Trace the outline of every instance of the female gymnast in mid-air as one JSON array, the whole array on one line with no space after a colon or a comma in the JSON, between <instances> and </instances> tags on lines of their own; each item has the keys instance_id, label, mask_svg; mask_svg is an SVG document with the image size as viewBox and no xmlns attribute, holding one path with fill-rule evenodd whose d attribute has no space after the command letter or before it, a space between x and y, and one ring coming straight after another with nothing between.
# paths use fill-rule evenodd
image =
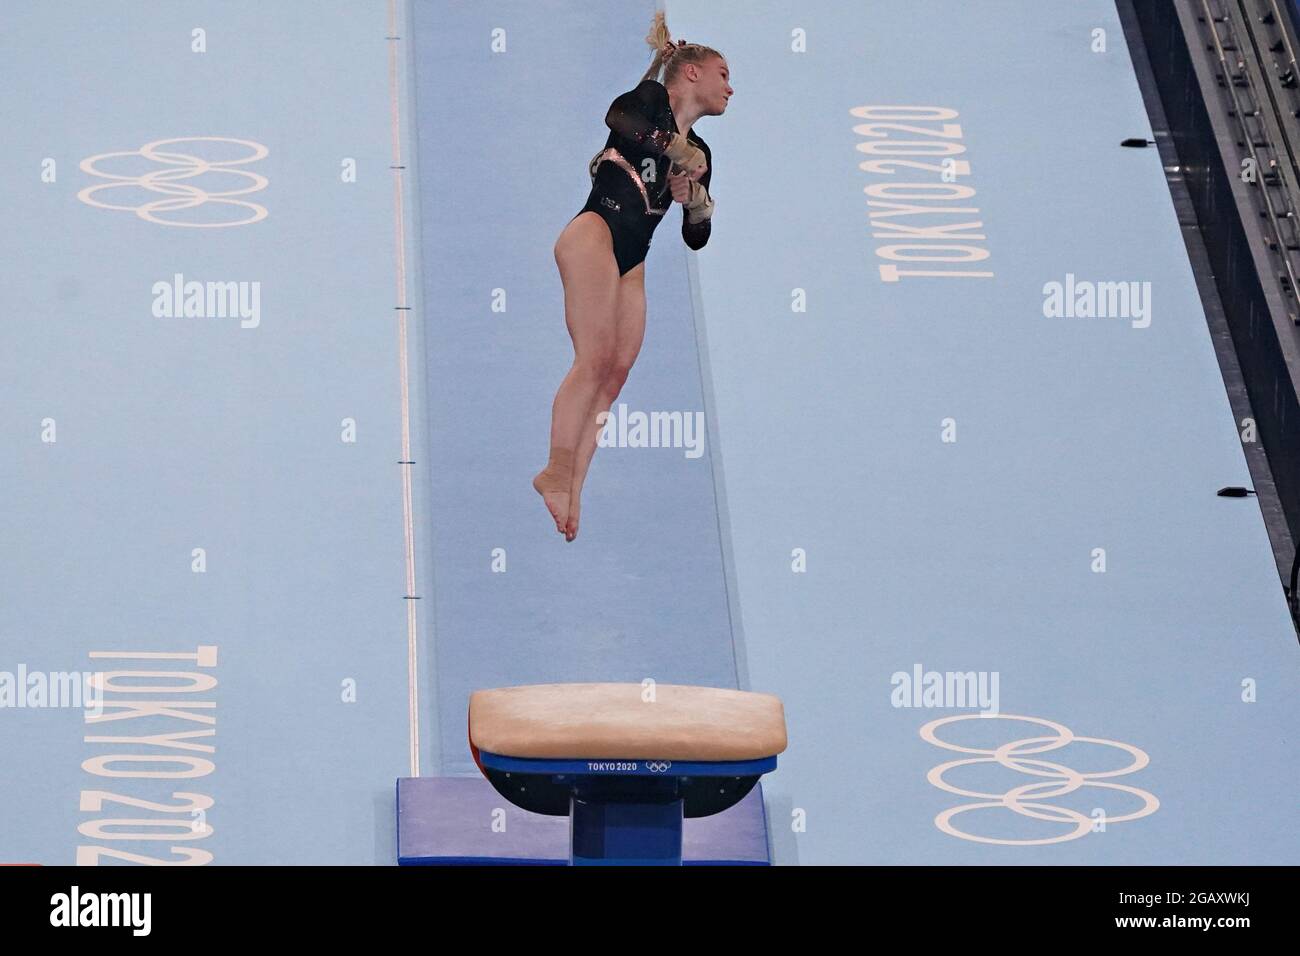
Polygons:
<instances>
[{"instance_id":1,"label":"female gymnast in mid-air","mask_svg":"<svg viewBox=\"0 0 1300 956\"><path fill-rule=\"evenodd\" d=\"M611 130L604 149L591 162L593 186L584 208L565 226L553 249L563 285L566 323L576 355L553 401L549 464L532 480L560 532L568 542L577 537L581 490L603 426L597 420L615 401L642 345L646 315L644 265L652 234L673 201L683 204L682 237L689 248L699 250L709 239L714 204L708 193L712 166L709 146L691 129L698 117L722 115L732 94L727 63L719 52L703 45L672 42L660 11L646 39L656 54L641 84L614 100L604 120ZM663 83L654 79L664 67Z\"/></svg>"}]
</instances>

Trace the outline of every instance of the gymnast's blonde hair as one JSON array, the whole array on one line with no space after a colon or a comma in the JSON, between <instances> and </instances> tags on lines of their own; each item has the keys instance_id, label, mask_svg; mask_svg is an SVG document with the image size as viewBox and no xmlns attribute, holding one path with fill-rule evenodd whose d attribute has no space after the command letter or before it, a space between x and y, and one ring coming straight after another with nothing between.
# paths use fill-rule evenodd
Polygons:
<instances>
[{"instance_id":1,"label":"gymnast's blonde hair","mask_svg":"<svg viewBox=\"0 0 1300 956\"><path fill-rule=\"evenodd\" d=\"M642 81L656 79L662 66L664 72L662 82L664 86L670 85L686 63L700 64L714 57L722 58L722 54L711 48L701 44L688 43L684 41L672 42L663 11L657 11L646 39L647 44L655 51L653 60Z\"/></svg>"}]
</instances>

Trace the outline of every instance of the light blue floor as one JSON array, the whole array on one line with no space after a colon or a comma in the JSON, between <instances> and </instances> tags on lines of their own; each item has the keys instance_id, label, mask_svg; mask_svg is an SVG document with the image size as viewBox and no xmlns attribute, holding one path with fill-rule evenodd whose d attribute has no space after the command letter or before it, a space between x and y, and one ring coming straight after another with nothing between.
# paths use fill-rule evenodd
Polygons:
<instances>
[{"instance_id":1,"label":"light blue floor","mask_svg":"<svg viewBox=\"0 0 1300 956\"><path fill-rule=\"evenodd\" d=\"M0 862L71 863L86 845L175 860L173 845L213 853L213 863L393 863L393 778L470 772L464 719L472 688L551 680L655 680L770 691L784 699L791 745L764 784L777 863L1193 864L1296 863L1297 648L1256 501L1216 498L1218 487L1251 483L1155 151L1120 150L1122 138L1151 133L1112 3L956 5L935 0L842 5L667 0L673 35L718 47L728 58L735 95L725 115L696 124L714 157L713 234L698 254L679 240L680 210L661 223L647 261L646 343L621 398L631 410L706 413L703 457L678 448L600 448L586 489L580 538L566 545L528 480L545 461L550 403L571 356L552 245L589 188L586 168L614 96L634 86L647 66L652 2L400 6L391 41L387 3L194 3L113 15L89 3L17 8L0 41L10 148L0 152L0 670L206 672L214 725L170 715L87 725L76 708L0 708ZM162 139L219 135L265 144L267 185L244 198L268 211L247 227L190 230L90 206L85 158ZM974 213L914 215L872 225L871 186L939 181L935 171L864 169L857 106L953 109ZM952 769L948 784L997 797L959 797L926 781L943 762L975 757L921 738L933 721L978 708L896 706L894 675L920 669L998 677L999 709L1122 747L1080 741ZM990 278L881 278L877 232L975 221ZM186 279L261 282L261 320L154 317L154 282ZM1153 321L1043 316L1043 285L1079 280L1150 282ZM389 46L398 47L412 466L403 466ZM167 841L84 835L77 826L105 819L191 821L190 814L112 802L79 810L94 789L178 807L203 795L211 836ZM82 767L106 754L188 755L215 768L199 778L105 778ZM1052 736L1040 723L970 719L938 728L938 739L990 751L1017 740ZM210 751L88 740L215 729ZM91 652L191 652L212 645L215 668L158 659L106 664ZM408 620L402 469L410 467L417 600ZM982 803L1037 782L1018 812ZM905 141L934 141L935 121L912 121ZM1104 817L1105 831L1040 846ZM196 220L224 211L211 205L175 213ZM57 181L41 182L42 160L57 161Z\"/></svg>"},{"instance_id":2,"label":"light blue floor","mask_svg":"<svg viewBox=\"0 0 1300 956\"><path fill-rule=\"evenodd\" d=\"M92 819L161 817L164 813L108 803L101 814L79 811L80 793L94 788L170 804L173 791L206 795L212 836L183 844L210 851L216 863L385 863L393 860L392 780L409 772L400 456L386 12L383 3L268 4L249 1L110 9L94 3L13 6L0 42L7 117L0 183L9 227L0 233L0 256L6 262L0 342L0 488L0 669L52 672L124 666L90 659L90 651L192 652L200 645L217 647L216 687L204 694L132 696L213 701L211 726L165 715L87 725L78 710L0 710L0 860L71 864L78 845L100 845L169 859L169 842L84 839L77 826ZM228 136L266 145L268 156L249 167L267 178L267 188L245 197L269 210L264 221L235 228L167 227L77 201L77 192L100 181L77 167L95 153L134 150L157 138ZM188 280L261 282L260 325L244 329L237 318L155 318L151 286L180 272ZM170 753L212 760L214 771L193 779L104 778L83 770L82 762L101 755ZM142 736L199 729L216 736L186 741L212 753L139 743L87 743L84 736ZM171 215L201 223L238 213L209 203ZM160 198L133 187L100 198L126 205ZM247 182L213 174L197 184L213 192L243 187ZM238 158L240 150L219 144L193 144L207 158ZM101 168L136 175L156 166L140 158ZM190 52L194 27L206 28L207 53ZM55 183L39 181L44 157L57 161ZM40 441L45 418L55 419L57 443ZM206 573L191 571L194 548L206 550ZM341 441L345 417L356 421L356 442ZM340 179L346 158L356 160L356 183ZM344 703L347 680L355 683L355 702Z\"/></svg>"},{"instance_id":3,"label":"light blue floor","mask_svg":"<svg viewBox=\"0 0 1300 956\"><path fill-rule=\"evenodd\" d=\"M806 833L773 826L779 855L805 863L1224 864L1296 862L1293 785L1300 778L1297 646L1256 502L1216 498L1218 487L1251 484L1157 155L1117 147L1123 138L1151 134L1113 4L879 2L859 9L816 3L787 18L780 4L747 5L670 2L669 23L679 36L714 41L728 56L736 92L725 117L701 126L713 149L718 213L698 270L726 477L726 498L751 685L785 699L792 746L766 787L774 820L805 810ZM1051 719L1078 734L1132 744L1150 755L1149 768L1105 781L1149 790L1162 804L1155 814L1057 845L1006 847L942 834L932 821L943 810L970 802L927 784L929 768L964 756L921 741L923 723L964 711L892 707L892 674L923 670L999 673L1001 713ZM924 278L883 283L864 188L891 178L858 170L855 106L922 105L956 109L971 173L973 215L914 215L914 227L980 221L988 260L946 268L993 271L992 279ZM1043 285L1066 277L1152 283L1153 321L1142 330L1127 320L1044 318ZM1062 836L1074 826L992 808L960 814L953 825L987 837L1021 841ZM943 728L940 738L987 749L1047 730L1000 720ZM1119 769L1132 759L1114 748L1078 743L1036 757L1087 771ZM1143 806L1135 794L1089 787L1047 802L1115 816ZM1047 779L987 765L953 770L953 784L992 793ZM808 32L808 54L788 52L791 24ZM790 573L791 549L807 550L808 573ZM792 289L806 289L808 312L791 314ZM936 174L903 170L895 179L936 183ZM1092 549L1105 548L1107 572L1092 573ZM956 419L957 442L939 441L945 418ZM1095 29L1105 30L1107 53L1091 52ZM1257 683L1257 702L1242 702L1243 680Z\"/></svg>"}]
</instances>

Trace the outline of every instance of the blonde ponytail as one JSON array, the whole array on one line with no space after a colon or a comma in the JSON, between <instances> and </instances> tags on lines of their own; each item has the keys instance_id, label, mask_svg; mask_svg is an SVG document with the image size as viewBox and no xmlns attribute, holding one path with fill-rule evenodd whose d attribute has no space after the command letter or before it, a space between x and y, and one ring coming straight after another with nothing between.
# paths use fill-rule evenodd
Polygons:
<instances>
[{"instance_id":1,"label":"blonde ponytail","mask_svg":"<svg viewBox=\"0 0 1300 956\"><path fill-rule=\"evenodd\" d=\"M650 67L642 78L642 82L652 79L657 79L661 67L663 63L663 49L670 41L670 35L666 24L664 11L656 11L649 33L646 37L646 42L652 49L654 53Z\"/></svg>"},{"instance_id":2,"label":"blonde ponytail","mask_svg":"<svg viewBox=\"0 0 1300 956\"><path fill-rule=\"evenodd\" d=\"M667 86L685 63L700 63L712 57L722 57L719 52L709 47L680 40L674 45L666 24L664 11L660 10L655 13L651 28L646 37L646 43L655 51L649 68L642 78L642 83L646 80L658 79L662 67L664 75L661 82Z\"/></svg>"}]
</instances>

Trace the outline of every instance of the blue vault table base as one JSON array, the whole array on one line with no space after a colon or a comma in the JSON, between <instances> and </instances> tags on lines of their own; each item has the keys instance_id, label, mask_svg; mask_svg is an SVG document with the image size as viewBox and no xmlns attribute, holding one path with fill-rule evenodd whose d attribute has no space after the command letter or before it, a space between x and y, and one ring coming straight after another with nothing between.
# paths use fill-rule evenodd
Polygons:
<instances>
[{"instance_id":1,"label":"blue vault table base","mask_svg":"<svg viewBox=\"0 0 1300 956\"><path fill-rule=\"evenodd\" d=\"M599 856L589 845L574 840L581 852L598 855L572 860L571 826L591 828L591 833L608 833L606 826L612 822L618 831L639 826L642 820L624 806L611 809L611 803L589 802L574 821L569 814L537 813L511 804L483 777L423 777L397 779L398 864L403 865L512 864L523 865L565 865L571 862L668 863L663 857L614 859ZM708 816L692 817L682 808L695 809L695 799L677 801L680 827L680 862L685 865L770 865L766 819L760 784L755 784L733 807ZM613 845L604 836L605 849L625 846L617 836ZM604 813L604 821L590 819L592 814ZM693 778L701 782L692 786L704 789L703 778ZM553 792L545 797L555 807Z\"/></svg>"}]
</instances>

